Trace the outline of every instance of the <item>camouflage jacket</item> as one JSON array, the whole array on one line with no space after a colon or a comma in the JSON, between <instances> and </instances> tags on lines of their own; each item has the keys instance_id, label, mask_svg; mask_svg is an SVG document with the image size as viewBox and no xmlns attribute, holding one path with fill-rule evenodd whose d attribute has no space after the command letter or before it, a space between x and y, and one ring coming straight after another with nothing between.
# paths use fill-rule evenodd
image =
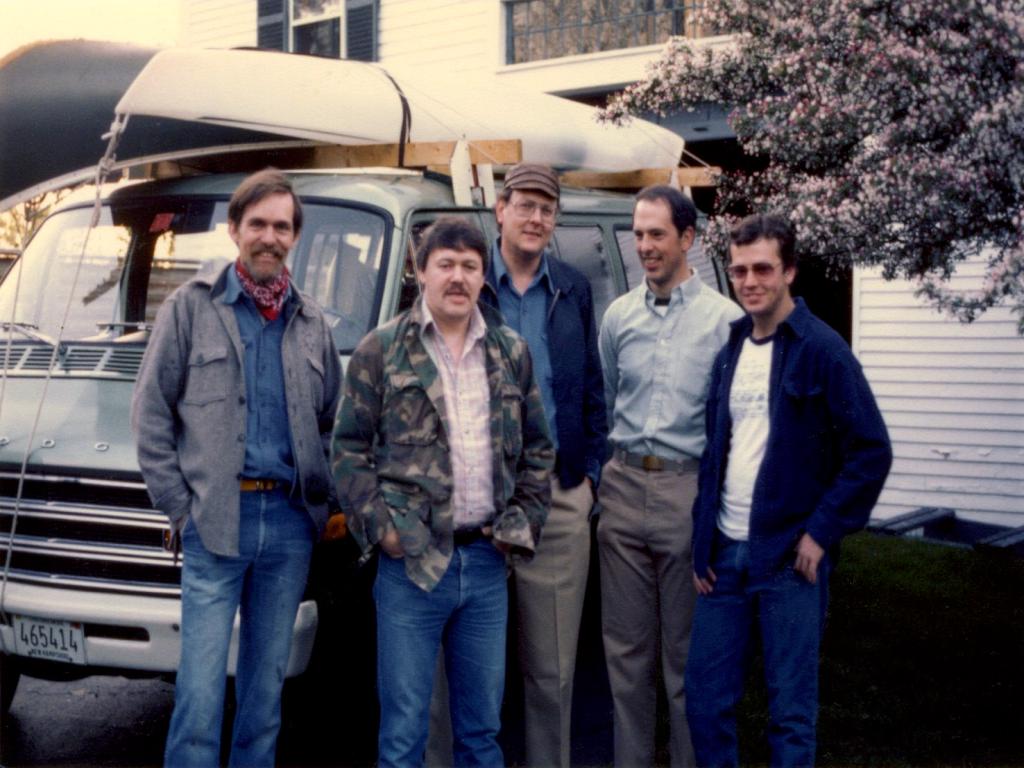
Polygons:
<instances>
[{"instance_id":1,"label":"camouflage jacket","mask_svg":"<svg viewBox=\"0 0 1024 768\"><path fill-rule=\"evenodd\" d=\"M419 304L364 337L349 362L332 441L332 467L342 509L348 513L351 531L367 555L392 527L397 530L405 555L406 573L422 589L430 591L446 572L453 551L452 474L448 434L449 429L441 377L421 340L422 313ZM494 538L511 546L512 559L532 559L548 509L554 454L526 342L501 322L491 308L481 307L487 326L484 342L490 401L495 517Z\"/></svg>"}]
</instances>

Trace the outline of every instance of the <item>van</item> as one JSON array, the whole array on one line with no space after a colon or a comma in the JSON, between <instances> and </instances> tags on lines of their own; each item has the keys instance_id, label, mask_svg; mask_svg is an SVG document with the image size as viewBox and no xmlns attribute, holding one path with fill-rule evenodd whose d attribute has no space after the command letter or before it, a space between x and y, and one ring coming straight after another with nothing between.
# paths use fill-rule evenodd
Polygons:
<instances>
[{"instance_id":1,"label":"van","mask_svg":"<svg viewBox=\"0 0 1024 768\"><path fill-rule=\"evenodd\" d=\"M194 275L220 271L238 251L227 235L227 203L243 174L208 175L124 184L102 191L99 223L92 227L93 192L71 197L44 222L0 285L0 315L4 324L0 379L0 686L4 710L10 706L20 674L64 680L100 673L133 676L171 676L176 671L180 645L179 562L161 546L167 518L152 509L137 465L128 416L132 390L158 308L171 292ZM455 205L450 178L430 172L380 169L289 173L304 206L305 224L287 264L297 284L323 307L344 360L367 332L409 306L418 295L410 260L420 233L441 214L457 214L474 222L492 241L498 234L491 208ZM598 318L613 299L643 279L631 229L632 200L629 196L566 188L552 244L553 255L579 268L591 281ZM308 668L317 632L337 607L356 554L350 543L345 550L319 551L296 621L288 676L298 675ZM724 287L721 270L696 248L689 256L706 283ZM237 634L228 665L234 669Z\"/></svg>"},{"instance_id":2,"label":"van","mask_svg":"<svg viewBox=\"0 0 1024 768\"><path fill-rule=\"evenodd\" d=\"M237 256L227 232L227 201L246 173L271 163L287 169L305 208L305 225L287 263L297 285L323 306L343 362L366 333L408 307L418 296L411 260L420 233L441 214L456 214L471 220L493 241L494 167L524 160L580 171L676 168L682 149L682 139L642 120L625 129L596 125L591 109L543 94L508 94L495 84L466 84L455 92L362 63L255 51L125 51L102 44L58 43L37 46L0 66L0 80L10 92L28 94L0 125L0 146L33 128L35 82L53 83L41 102L87 103L91 107L49 139L53 149L42 169L16 167L0 181L1 208L46 190L122 170L129 178L72 194L47 218L0 283L0 712L10 707L20 675L66 680L97 674L173 678L180 655L180 562L161 545L168 520L152 508L139 469L128 417L132 390L158 308L170 293L194 275L216 272ZM358 552L350 538L319 543L294 627L287 676L316 681L344 657L347 686L372 693L374 658L368 569L357 569ZM612 300L643 279L631 229L632 198L626 195L565 187L552 247L554 256L578 267L591 281L598 320ZM95 115L115 114L98 167L81 168L79 147L96 144ZM723 271L696 248L689 255L705 282L725 290ZM261 77L253 98L237 85L256 71ZM359 694L333 698L372 710ZM237 624L228 664L232 674L237 654ZM102 72L103 77L79 78L79 71Z\"/></svg>"}]
</instances>

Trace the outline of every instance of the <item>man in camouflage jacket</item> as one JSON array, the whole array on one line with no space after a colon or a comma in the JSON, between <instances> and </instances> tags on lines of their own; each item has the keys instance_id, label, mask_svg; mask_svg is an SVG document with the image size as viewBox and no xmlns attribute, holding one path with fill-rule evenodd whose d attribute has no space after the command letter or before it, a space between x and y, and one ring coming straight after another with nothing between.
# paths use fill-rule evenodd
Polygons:
<instances>
[{"instance_id":1,"label":"man in camouflage jacket","mask_svg":"<svg viewBox=\"0 0 1024 768\"><path fill-rule=\"evenodd\" d=\"M349 364L332 443L332 467L342 507L349 514L352 533L366 552L381 547L376 586L378 637L378 687L381 700L380 765L422 765L435 660L443 636L450 685L455 764L504 764L496 739L503 691L507 607L505 557L530 559L538 543L549 503L554 454L526 343L478 301L489 251L481 233L461 219L440 219L425 235L415 260L423 295L413 308L363 338Z\"/></svg>"}]
</instances>

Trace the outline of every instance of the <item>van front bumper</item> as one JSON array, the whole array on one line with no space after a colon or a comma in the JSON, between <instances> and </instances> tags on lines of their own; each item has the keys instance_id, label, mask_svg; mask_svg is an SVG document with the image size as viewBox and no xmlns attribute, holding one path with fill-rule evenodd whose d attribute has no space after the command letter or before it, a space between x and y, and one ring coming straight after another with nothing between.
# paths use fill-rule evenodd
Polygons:
<instances>
[{"instance_id":1,"label":"van front bumper","mask_svg":"<svg viewBox=\"0 0 1024 768\"><path fill-rule=\"evenodd\" d=\"M180 633L181 605L178 599L64 589L8 582L4 591L0 628L0 651L14 656L16 646L11 614L29 617L81 623L84 631L85 669L92 667L158 674L175 673L179 664L181 645ZM291 678L304 672L310 660L318 622L317 606L313 600L305 600L300 603L293 629L291 649L286 675ZM227 674L234 675L238 655L239 617L236 613L229 654Z\"/></svg>"}]
</instances>

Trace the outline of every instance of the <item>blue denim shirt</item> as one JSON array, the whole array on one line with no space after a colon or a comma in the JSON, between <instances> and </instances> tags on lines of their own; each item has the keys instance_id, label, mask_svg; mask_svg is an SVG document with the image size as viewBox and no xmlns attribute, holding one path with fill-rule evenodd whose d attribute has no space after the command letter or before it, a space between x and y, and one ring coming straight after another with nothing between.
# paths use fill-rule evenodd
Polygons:
<instances>
[{"instance_id":1,"label":"blue denim shirt","mask_svg":"<svg viewBox=\"0 0 1024 768\"><path fill-rule=\"evenodd\" d=\"M542 254L539 267L525 293L521 295L514 285L501 255L500 239L494 243L491 256L494 267L494 274L499 308L505 323L526 339L533 360L535 377L541 392L546 417L554 446L557 452L558 443L556 413L557 409L553 387L553 373L549 351L547 320L554 291L548 269L548 253Z\"/></svg>"},{"instance_id":2,"label":"blue denim shirt","mask_svg":"<svg viewBox=\"0 0 1024 768\"><path fill-rule=\"evenodd\" d=\"M224 303L233 305L244 349L243 360L247 407L246 444L243 472L244 477L272 479L294 484L295 473L286 402L281 395L285 390L285 380L281 354L281 345L288 315L291 288L283 310L275 320L267 321L261 314L253 301L243 290L234 268L227 270L227 283L223 298Z\"/></svg>"},{"instance_id":3,"label":"blue denim shirt","mask_svg":"<svg viewBox=\"0 0 1024 768\"><path fill-rule=\"evenodd\" d=\"M248 400L243 359L245 351L234 306L223 302L231 264L215 275L199 274L174 291L160 306L133 393L130 423L136 438L137 458L153 505L179 527L193 519L206 549L223 556L238 556L240 495L238 479L244 468L248 423ZM289 417L290 445L295 467L294 503L301 499L318 530L323 531L330 510L337 508L337 495L328 463L330 432L340 396L341 365L325 315L313 299L292 285L280 352L288 385L280 394Z\"/></svg>"},{"instance_id":4,"label":"blue denim shirt","mask_svg":"<svg viewBox=\"0 0 1024 768\"><path fill-rule=\"evenodd\" d=\"M548 254L544 265L552 292L544 318L546 343L536 345L528 339L531 356L536 361L536 353L545 355L551 368L551 392L555 413L547 418L558 445L555 470L563 489L575 488L589 475L596 489L606 454L607 421L591 289L587 278L578 270ZM494 246L480 302L500 312L496 270L500 240Z\"/></svg>"},{"instance_id":5,"label":"blue denim shirt","mask_svg":"<svg viewBox=\"0 0 1024 768\"><path fill-rule=\"evenodd\" d=\"M769 385L769 435L752 496L749 541L751 571L760 577L792 563L796 544L805 531L829 553L834 565L841 537L866 525L892 463L892 452L885 424L860 366L844 340L808 310L802 299L796 298L796 307L776 329ZM749 315L733 323L729 340L715 360L706 411L707 448L701 462L698 498L694 502L693 560L695 573L705 578L712 557L731 432L729 394L740 350L753 325Z\"/></svg>"}]
</instances>

